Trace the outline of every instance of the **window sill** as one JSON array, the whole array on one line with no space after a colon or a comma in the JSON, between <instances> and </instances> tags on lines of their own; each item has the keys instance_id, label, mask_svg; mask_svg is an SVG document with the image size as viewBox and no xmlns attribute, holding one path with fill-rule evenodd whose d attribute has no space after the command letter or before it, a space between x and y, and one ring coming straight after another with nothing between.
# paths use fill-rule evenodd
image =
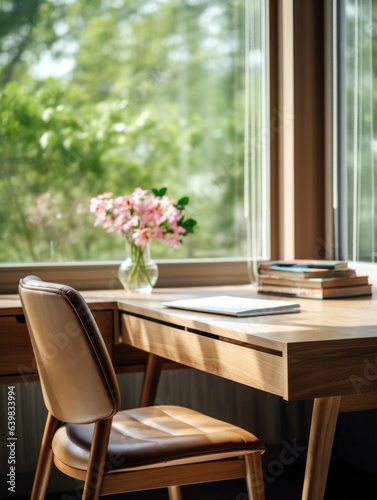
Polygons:
<instances>
[{"instance_id":1,"label":"window sill","mask_svg":"<svg viewBox=\"0 0 377 500\"><path fill-rule=\"evenodd\" d=\"M0 265L0 294L6 294L17 293L18 282L23 277L30 275L36 275L44 280L64 283L80 290L119 289L121 285L117 277L119 262L89 263L57 263ZM156 287L160 288L173 287L227 285L249 284L252 280L248 268L248 262L244 259L234 259L214 260L162 261L158 261L159 277Z\"/></svg>"},{"instance_id":2,"label":"window sill","mask_svg":"<svg viewBox=\"0 0 377 500\"><path fill-rule=\"evenodd\" d=\"M354 268L359 275L367 275L369 278L369 283L374 284L372 285L377 285L377 263L359 262L352 262L350 261L348 266Z\"/></svg>"}]
</instances>

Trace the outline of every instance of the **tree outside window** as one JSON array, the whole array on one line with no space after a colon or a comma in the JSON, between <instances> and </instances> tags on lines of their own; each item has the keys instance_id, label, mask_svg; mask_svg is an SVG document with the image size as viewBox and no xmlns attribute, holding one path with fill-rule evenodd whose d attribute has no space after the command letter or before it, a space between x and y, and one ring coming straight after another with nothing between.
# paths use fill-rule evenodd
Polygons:
<instances>
[{"instance_id":1,"label":"tree outside window","mask_svg":"<svg viewBox=\"0 0 377 500\"><path fill-rule=\"evenodd\" d=\"M198 229L179 250L169 250L164 246L152 248L154 258L196 258L237 257L246 255L245 221L243 217L245 27L245 6L243 2L225 2L221 0L154 0L143 2L120 0L29 0L25 2L9 0L0 2L0 143L1 173L0 186L1 206L0 263L15 262L118 260L123 258L123 240L94 227L88 204L91 197L106 191L119 195L130 193L138 186L146 189L167 187L172 198L190 197L190 215L198 221Z\"/></svg>"}]
</instances>

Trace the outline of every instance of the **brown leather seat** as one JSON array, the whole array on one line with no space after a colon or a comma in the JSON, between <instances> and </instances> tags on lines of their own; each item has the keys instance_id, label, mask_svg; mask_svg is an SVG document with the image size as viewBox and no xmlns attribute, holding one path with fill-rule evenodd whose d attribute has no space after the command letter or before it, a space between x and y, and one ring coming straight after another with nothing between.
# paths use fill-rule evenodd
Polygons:
<instances>
[{"instance_id":1,"label":"brown leather seat","mask_svg":"<svg viewBox=\"0 0 377 500\"><path fill-rule=\"evenodd\" d=\"M37 363L44 399L48 413L31 499L43 499L46 493L52 462L64 473L85 483L82 498L94 499L102 495L167 487L170 500L181 500L180 485L245 477L250 499L265 499L260 455L265 451L262 443L252 434L240 428L186 408L175 406L154 406L121 411L119 388L111 360L91 312L83 297L74 289L64 285L43 282L38 277L30 276L20 280L19 291Z\"/></svg>"}]
</instances>

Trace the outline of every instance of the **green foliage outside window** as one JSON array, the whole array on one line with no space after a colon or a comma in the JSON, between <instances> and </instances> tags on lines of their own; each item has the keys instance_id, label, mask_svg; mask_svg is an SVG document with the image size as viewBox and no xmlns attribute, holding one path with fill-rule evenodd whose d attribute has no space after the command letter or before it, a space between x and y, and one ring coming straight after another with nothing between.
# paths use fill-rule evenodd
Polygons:
<instances>
[{"instance_id":1,"label":"green foliage outside window","mask_svg":"<svg viewBox=\"0 0 377 500\"><path fill-rule=\"evenodd\" d=\"M196 1L155 0L144 2L121 0L30 0L23 2L6 0L0 2L0 150L1 167L0 188L0 262L78 261L83 260L122 260L124 243L121 238L93 227L93 218L87 209L90 198L105 191L120 195L131 193L135 187L150 189L155 186L167 186L173 199L190 196L190 216L198 220L198 228L179 250L167 250L164 246L152 248L154 258L187 258L240 256L245 253L245 225L242 215L243 191L243 106L244 100L243 3L210 0Z\"/></svg>"}]
</instances>

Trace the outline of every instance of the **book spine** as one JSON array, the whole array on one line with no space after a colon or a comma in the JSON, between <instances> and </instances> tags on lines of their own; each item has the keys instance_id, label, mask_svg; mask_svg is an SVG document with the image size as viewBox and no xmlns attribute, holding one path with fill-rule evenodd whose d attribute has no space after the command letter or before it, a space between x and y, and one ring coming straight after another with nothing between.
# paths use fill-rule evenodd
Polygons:
<instances>
[{"instance_id":1,"label":"book spine","mask_svg":"<svg viewBox=\"0 0 377 500\"><path fill-rule=\"evenodd\" d=\"M299 298L313 298L317 299L351 297L372 295L372 285L368 285L364 285L351 287L344 287L324 289L314 289L299 287L292 287L274 286L262 285L258 288L258 292L262 293L287 296Z\"/></svg>"},{"instance_id":2,"label":"book spine","mask_svg":"<svg viewBox=\"0 0 377 500\"><path fill-rule=\"evenodd\" d=\"M258 276L258 285L276 286L297 287L321 289L324 288L328 289L333 288L357 286L368 284L368 276L353 276L347 277L325 278L317 278L297 279L283 276L279 276L268 274Z\"/></svg>"},{"instance_id":3,"label":"book spine","mask_svg":"<svg viewBox=\"0 0 377 500\"><path fill-rule=\"evenodd\" d=\"M323 298L323 293L322 289L318 289L298 287L290 287L274 286L262 285L258 287L258 292L265 293L288 296L297 297L304 297L319 298L319 299Z\"/></svg>"}]
</instances>

